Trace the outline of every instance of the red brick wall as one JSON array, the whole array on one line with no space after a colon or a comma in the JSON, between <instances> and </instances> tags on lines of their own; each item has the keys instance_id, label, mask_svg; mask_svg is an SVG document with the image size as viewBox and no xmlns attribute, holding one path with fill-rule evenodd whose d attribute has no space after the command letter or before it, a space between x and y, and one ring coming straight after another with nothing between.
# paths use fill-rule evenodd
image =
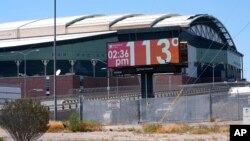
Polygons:
<instances>
[{"instance_id":1,"label":"red brick wall","mask_svg":"<svg viewBox=\"0 0 250 141\"><path fill-rule=\"evenodd\" d=\"M68 95L70 90L75 89L79 89L80 87L80 77L75 75L70 75L72 76L63 75L65 76L61 76L57 77L57 95L61 96L66 95ZM52 75L50 78L50 93L53 94L54 84L54 78Z\"/></svg>"},{"instance_id":2,"label":"red brick wall","mask_svg":"<svg viewBox=\"0 0 250 141\"><path fill-rule=\"evenodd\" d=\"M0 83L15 84L17 84L21 86L22 92L22 97L44 97L46 96L45 84L45 77L43 76L33 76L31 77L27 77L26 80L26 95L24 96L24 89L25 79L22 77L16 78L18 77L8 78L0 78ZM155 75L154 78L155 89L169 89L169 88L173 89L177 86L183 84L190 84L194 83L195 79L196 78L192 78L185 76L180 75L176 75L158 74L160 75ZM57 95L60 96L64 96L70 94L72 94L72 89L79 89L80 87L80 77L75 75L62 75L57 77ZM110 80L110 87L115 87L118 79L119 86L139 86L140 84L140 77L132 77L120 78L116 79L116 77L111 77ZM107 79L102 77L95 77L97 78L89 77L85 77L84 76L83 81L84 88L106 87L107 87ZM50 96L53 96L53 76L50 76ZM203 79L199 81L196 82L199 83L200 81L205 82L210 81L211 83L211 80L207 80ZM42 91L37 91L33 89L42 89ZM218 80L216 79L216 81L220 81Z\"/></svg>"},{"instance_id":3,"label":"red brick wall","mask_svg":"<svg viewBox=\"0 0 250 141\"><path fill-rule=\"evenodd\" d=\"M178 75L174 75L160 74L154 76L154 81L155 87L160 86L164 86L168 87L169 83L170 82L172 86L180 85L185 83L188 78L184 77L186 76ZM98 77L95 78L91 77L84 77L83 82L84 88L104 87L107 87L107 80L106 78ZM119 87L120 86L135 86L135 85L139 86L140 84L140 77L129 77L127 78L118 78ZM111 77L109 81L110 81L110 87L115 86L116 86L116 81L117 81L115 77ZM189 82L192 82L192 78L191 81Z\"/></svg>"},{"instance_id":4,"label":"red brick wall","mask_svg":"<svg viewBox=\"0 0 250 141\"><path fill-rule=\"evenodd\" d=\"M15 77L9 78L0 78L0 83L11 84L18 84L21 86L22 92L22 97L42 97L46 96L45 84L45 80L46 81L44 76L35 76L29 77L29 76L24 79L24 77L18 77L20 78ZM75 75L64 75L60 76L57 76L57 95L59 96L63 95L67 95L70 90L73 89L79 89L80 85L80 77ZM50 76L50 94L52 97L53 93L53 80L54 80L53 76ZM26 93L24 96L25 86L24 87L26 81ZM35 91L38 89L42 89L42 91Z\"/></svg>"},{"instance_id":5,"label":"red brick wall","mask_svg":"<svg viewBox=\"0 0 250 141\"><path fill-rule=\"evenodd\" d=\"M85 77L84 76L83 81L84 88L88 88L103 87L107 87L107 78L101 77L95 77L97 78L89 77ZM129 86L140 85L138 77L133 77L121 78L111 77L109 80L110 87L115 86L116 86L116 83L118 80L119 86Z\"/></svg>"},{"instance_id":6,"label":"red brick wall","mask_svg":"<svg viewBox=\"0 0 250 141\"><path fill-rule=\"evenodd\" d=\"M180 86L183 82L183 76L179 75L175 75L161 74L157 74L159 75L155 75L154 78L154 82L155 86L154 87L156 91L159 90L166 90L170 89L168 90L177 89L179 84Z\"/></svg>"}]
</instances>

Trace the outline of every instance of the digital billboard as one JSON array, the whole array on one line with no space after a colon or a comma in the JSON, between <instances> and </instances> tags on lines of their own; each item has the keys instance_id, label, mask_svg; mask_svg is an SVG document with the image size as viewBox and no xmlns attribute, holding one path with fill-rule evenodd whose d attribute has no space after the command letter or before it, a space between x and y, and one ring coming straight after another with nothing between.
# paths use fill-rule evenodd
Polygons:
<instances>
[{"instance_id":1,"label":"digital billboard","mask_svg":"<svg viewBox=\"0 0 250 141\"><path fill-rule=\"evenodd\" d=\"M108 67L112 68L119 67L137 66L152 65L157 65L171 63L178 63L180 62L179 57L179 43L178 38L167 38L165 39L157 39L147 40L137 41L121 42L109 43L107 46Z\"/></svg>"}]
</instances>

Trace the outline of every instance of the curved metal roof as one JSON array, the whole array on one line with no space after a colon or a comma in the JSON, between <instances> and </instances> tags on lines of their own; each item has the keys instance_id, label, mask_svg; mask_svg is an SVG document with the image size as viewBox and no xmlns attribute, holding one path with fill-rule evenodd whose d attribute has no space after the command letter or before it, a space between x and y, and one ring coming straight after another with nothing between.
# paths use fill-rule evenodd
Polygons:
<instances>
[{"instance_id":1,"label":"curved metal roof","mask_svg":"<svg viewBox=\"0 0 250 141\"><path fill-rule=\"evenodd\" d=\"M189 29L193 28L196 32L197 27L197 31L205 29L206 33L211 31L211 35L216 35L220 36L219 39L213 40L220 43L227 43L226 45L231 47L236 50L234 43L230 35L226 29L220 21L214 17L209 15L204 14L198 15L188 15L166 14L154 14L150 15L132 14L123 14L121 15L111 15L107 16L101 15L92 15L76 16L60 18L57 18L57 34L62 35L72 34L87 33L100 32L115 31L124 29L143 28L148 28L167 27L178 26L182 28ZM33 20L20 22L6 23L0 24L0 45L2 40L6 40L27 38L42 37L49 36L53 35L53 28L54 22L52 17L51 19ZM198 36L207 37L202 35L196 34Z\"/></svg>"},{"instance_id":2,"label":"curved metal roof","mask_svg":"<svg viewBox=\"0 0 250 141\"><path fill-rule=\"evenodd\" d=\"M95 14L93 15L81 16L70 21L65 24L66 28L71 25L77 22L88 18L92 18L100 16L101 16L103 15Z\"/></svg>"},{"instance_id":3,"label":"curved metal roof","mask_svg":"<svg viewBox=\"0 0 250 141\"><path fill-rule=\"evenodd\" d=\"M105 31L109 31L110 29L110 24L121 21L122 20L130 17L137 16L133 14L124 14L122 15L117 15L103 16L93 17L81 20L78 21L71 25L67 27L67 33L71 33L88 32L92 32Z\"/></svg>"},{"instance_id":4,"label":"curved metal roof","mask_svg":"<svg viewBox=\"0 0 250 141\"><path fill-rule=\"evenodd\" d=\"M192 21L189 19L192 15L186 15L184 16L176 16L169 18L164 19L161 21L155 24L153 27L164 27L175 26L188 27L190 22Z\"/></svg>"},{"instance_id":5,"label":"curved metal roof","mask_svg":"<svg viewBox=\"0 0 250 141\"><path fill-rule=\"evenodd\" d=\"M157 14L153 15L141 15L133 17L129 17L125 19L120 21L113 25L111 27L112 30L117 30L126 29L137 28L150 27L150 24L155 20L160 17L161 17L166 14Z\"/></svg>"},{"instance_id":6,"label":"curved metal roof","mask_svg":"<svg viewBox=\"0 0 250 141\"><path fill-rule=\"evenodd\" d=\"M54 25L54 20L53 18L49 18L47 19L37 20L37 21L27 24L26 25L21 27L21 29L34 28L49 27ZM64 25L69 22L82 16L72 16L74 17L69 17L57 18L57 26Z\"/></svg>"},{"instance_id":7,"label":"curved metal roof","mask_svg":"<svg viewBox=\"0 0 250 141\"><path fill-rule=\"evenodd\" d=\"M210 27L215 31L217 36L223 40L221 43L224 45L222 46L227 46L232 47L228 49L231 49L236 50L236 47L231 36L225 27L218 19L214 17L209 15L204 14L202 15L196 15L189 18L191 20L189 24L189 27L191 27L195 25L207 25L207 27Z\"/></svg>"},{"instance_id":8,"label":"curved metal roof","mask_svg":"<svg viewBox=\"0 0 250 141\"><path fill-rule=\"evenodd\" d=\"M0 32L10 30L14 30L25 24L29 23L35 20L30 20L28 21L24 21L14 22L4 23L0 23Z\"/></svg>"}]
</instances>

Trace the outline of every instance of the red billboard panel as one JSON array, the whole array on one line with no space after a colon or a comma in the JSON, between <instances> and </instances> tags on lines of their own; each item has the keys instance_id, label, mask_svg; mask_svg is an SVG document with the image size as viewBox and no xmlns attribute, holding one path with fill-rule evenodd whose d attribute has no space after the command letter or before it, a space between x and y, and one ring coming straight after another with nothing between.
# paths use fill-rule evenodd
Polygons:
<instances>
[{"instance_id":1,"label":"red billboard panel","mask_svg":"<svg viewBox=\"0 0 250 141\"><path fill-rule=\"evenodd\" d=\"M137 66L148 65L154 65L170 63L179 63L179 43L178 38L170 38L166 39L159 39L149 40L137 41L123 42L109 43L107 47L108 55L108 67L114 68L115 67Z\"/></svg>"}]
</instances>

